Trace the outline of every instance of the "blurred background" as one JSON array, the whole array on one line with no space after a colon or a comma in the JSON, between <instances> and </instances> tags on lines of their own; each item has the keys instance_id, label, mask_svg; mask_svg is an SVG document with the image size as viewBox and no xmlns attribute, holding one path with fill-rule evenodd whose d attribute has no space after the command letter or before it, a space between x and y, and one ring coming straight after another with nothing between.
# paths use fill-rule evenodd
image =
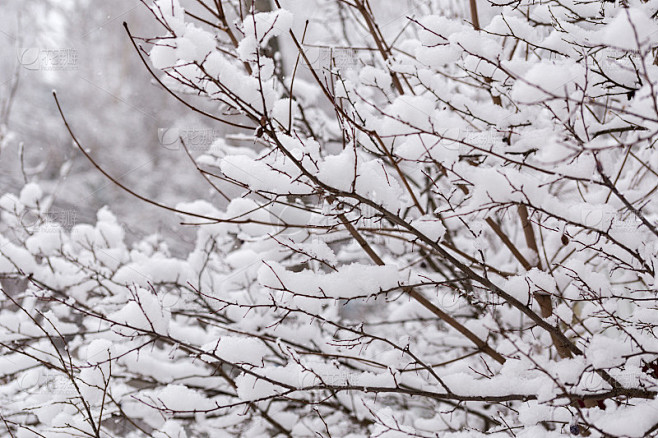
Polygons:
<instances>
[{"instance_id":1,"label":"blurred background","mask_svg":"<svg viewBox=\"0 0 658 438\"><path fill-rule=\"evenodd\" d=\"M140 194L169 205L203 198L222 208L226 201L210 190L176 140L182 134L196 156L201 154L217 139L231 133L223 125L194 113L170 96L155 82L142 63L123 27L124 20L136 37L162 36L165 32L140 0L115 0L108 2L85 0L3 0L0 18L0 193L18 193L26 181L37 182L53 199L51 210L56 220L67 228L79 223L95 222L95 212L107 204L125 227L129 241L156 232L164 236L175 253L184 253L189 247L194 231L191 227L180 227L178 216L136 199L110 182L75 147L57 110L51 91L56 90L64 112L79 140L99 164L119 181ZM281 3L295 13L295 30L301 35L306 20L310 20L306 41L312 45L334 41L337 47L349 42L351 34L358 35L359 29L332 30L326 26L326 17L349 12L335 9L339 3L310 0L288 0ZM452 0L414 1L377 0L373 5L387 39L392 42L408 24L407 17L424 15L438 10L453 11L462 9L466 3ZM219 114L217 105L191 96L185 96L186 100L214 114ZM292 71L296 53L276 43L283 55L282 62ZM180 1L187 10L206 16L194 0ZM258 0L257 8L268 9L269 0ZM366 58L372 54L363 49L357 56ZM299 77L310 79L308 72L300 69ZM322 61L322 53L316 53L313 58ZM250 142L241 141L239 146L251 146Z\"/></svg>"},{"instance_id":2,"label":"blurred background","mask_svg":"<svg viewBox=\"0 0 658 438\"><path fill-rule=\"evenodd\" d=\"M51 209L66 227L85 222L95 222L95 212L107 204L125 227L130 241L157 231L180 244L188 240L176 216L137 200L110 182L75 148L59 114L51 92L55 89L68 120L81 143L104 169L124 184L141 194L171 205L183 200L209 198L207 187L186 155L170 137L184 129L192 139L194 148L199 151L225 132L218 123L194 115L155 84L134 49L122 24L126 21L134 35L149 37L164 34L162 28L139 0L115 0L108 2L85 0L4 0L0 19L0 193L18 193L26 180L37 182L55 199Z\"/></svg>"}]
</instances>

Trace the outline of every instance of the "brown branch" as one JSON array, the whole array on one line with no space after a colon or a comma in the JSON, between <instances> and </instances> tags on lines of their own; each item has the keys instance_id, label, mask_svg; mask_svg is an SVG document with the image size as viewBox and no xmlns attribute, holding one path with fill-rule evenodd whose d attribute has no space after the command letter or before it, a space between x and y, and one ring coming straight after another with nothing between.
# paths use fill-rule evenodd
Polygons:
<instances>
[{"instance_id":1,"label":"brown branch","mask_svg":"<svg viewBox=\"0 0 658 438\"><path fill-rule=\"evenodd\" d=\"M466 337L483 351L499 363L504 364L506 359L492 348L488 344L449 315L441 310L430 301L421 293L410 287L406 287L402 290L424 307L429 310L442 320ZM382 266L386 265L383 261L343 214L339 214L338 217L348 231L354 238L369 256L375 264Z\"/></svg>"}]
</instances>

